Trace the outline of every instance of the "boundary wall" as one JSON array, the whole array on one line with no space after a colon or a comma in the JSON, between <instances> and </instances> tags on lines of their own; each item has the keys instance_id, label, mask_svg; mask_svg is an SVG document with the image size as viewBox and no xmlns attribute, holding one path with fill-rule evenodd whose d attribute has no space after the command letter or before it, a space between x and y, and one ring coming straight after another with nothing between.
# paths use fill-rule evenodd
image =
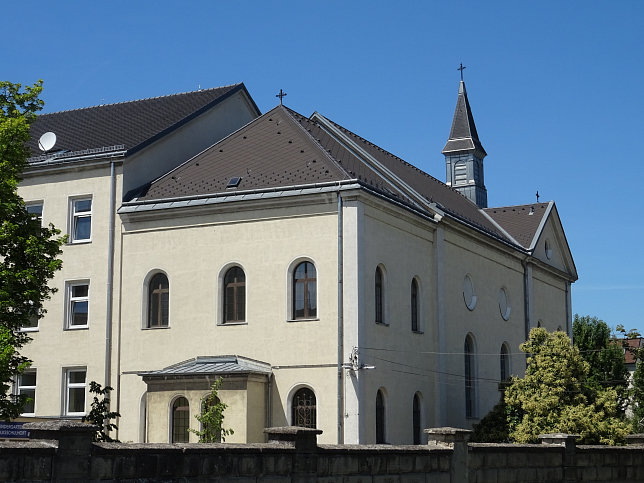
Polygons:
<instances>
[{"instance_id":1,"label":"boundary wall","mask_svg":"<svg viewBox=\"0 0 644 483\"><path fill-rule=\"evenodd\" d=\"M316 439L321 430L290 427L266 429L268 442L263 444L161 444L93 443L92 438L96 427L76 421L57 420L23 425L30 431L30 440L0 442L0 481L34 481L228 482L406 482L449 483L474 482L478 483L533 482L629 482L644 481L644 441L641 435L633 435L630 445L618 447L575 445L576 436L564 434L542 435L540 445L467 443L470 431L454 428L427 429L428 445L408 446L378 445L317 445Z\"/></svg>"}]
</instances>

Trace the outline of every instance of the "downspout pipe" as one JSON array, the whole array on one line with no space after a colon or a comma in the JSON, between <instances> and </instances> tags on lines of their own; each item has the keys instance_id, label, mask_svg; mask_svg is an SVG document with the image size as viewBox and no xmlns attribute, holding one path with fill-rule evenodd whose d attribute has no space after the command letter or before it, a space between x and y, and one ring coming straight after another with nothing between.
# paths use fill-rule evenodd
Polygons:
<instances>
[{"instance_id":1,"label":"downspout pipe","mask_svg":"<svg viewBox=\"0 0 644 483\"><path fill-rule=\"evenodd\" d=\"M337 296L338 302L338 341L337 345L338 349L337 372L338 370L337 393L337 444L343 444L344 438L344 396L343 373L343 355L344 351L343 346L343 232L342 199L341 192L338 191L337 199L338 209L338 265L337 269L338 277L338 292Z\"/></svg>"},{"instance_id":2,"label":"downspout pipe","mask_svg":"<svg viewBox=\"0 0 644 483\"><path fill-rule=\"evenodd\" d=\"M105 337L105 361L104 388L111 385L112 326L113 312L113 291L114 269L114 246L115 218L115 193L116 189L115 166L115 161L110 162L110 190L109 213L108 236L107 284L106 285L106 314ZM110 422L106 421L106 425Z\"/></svg>"}]
</instances>

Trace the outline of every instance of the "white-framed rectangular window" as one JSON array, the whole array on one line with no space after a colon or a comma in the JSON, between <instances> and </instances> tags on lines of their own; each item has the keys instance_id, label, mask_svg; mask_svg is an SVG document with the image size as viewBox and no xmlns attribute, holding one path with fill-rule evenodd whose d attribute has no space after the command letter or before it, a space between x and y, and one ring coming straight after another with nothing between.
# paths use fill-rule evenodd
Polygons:
<instances>
[{"instance_id":1,"label":"white-framed rectangular window","mask_svg":"<svg viewBox=\"0 0 644 483\"><path fill-rule=\"evenodd\" d=\"M65 329L81 329L88 328L89 324L89 280L66 282L66 296L67 300Z\"/></svg>"},{"instance_id":2,"label":"white-framed rectangular window","mask_svg":"<svg viewBox=\"0 0 644 483\"><path fill-rule=\"evenodd\" d=\"M39 317L35 316L33 316L29 318L29 322L21 327L20 330L22 332L35 332L39 330Z\"/></svg>"},{"instance_id":3,"label":"white-framed rectangular window","mask_svg":"<svg viewBox=\"0 0 644 483\"><path fill-rule=\"evenodd\" d=\"M64 415L71 416L76 416L85 415L85 407L87 383L86 380L86 367L72 368L65 369L64 376Z\"/></svg>"},{"instance_id":4,"label":"white-framed rectangular window","mask_svg":"<svg viewBox=\"0 0 644 483\"><path fill-rule=\"evenodd\" d=\"M91 196L88 197L70 198L70 217L69 228L70 242L73 243L87 242L91 241L92 200Z\"/></svg>"},{"instance_id":5,"label":"white-framed rectangular window","mask_svg":"<svg viewBox=\"0 0 644 483\"><path fill-rule=\"evenodd\" d=\"M43 201L30 201L25 203L26 208L27 212L39 220L42 225L43 205Z\"/></svg>"},{"instance_id":6,"label":"white-framed rectangular window","mask_svg":"<svg viewBox=\"0 0 644 483\"><path fill-rule=\"evenodd\" d=\"M35 413L36 387L36 376L37 374L35 369L29 369L18 375L17 380L16 394L21 395L25 395L28 399L22 409L21 415L26 416L33 416Z\"/></svg>"}]
</instances>

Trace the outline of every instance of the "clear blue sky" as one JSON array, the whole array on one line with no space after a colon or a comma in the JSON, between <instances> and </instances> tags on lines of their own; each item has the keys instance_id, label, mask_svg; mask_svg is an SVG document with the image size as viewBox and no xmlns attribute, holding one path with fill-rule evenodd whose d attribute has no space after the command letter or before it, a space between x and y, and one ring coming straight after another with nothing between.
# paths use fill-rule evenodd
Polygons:
<instances>
[{"instance_id":1,"label":"clear blue sky","mask_svg":"<svg viewBox=\"0 0 644 483\"><path fill-rule=\"evenodd\" d=\"M643 206L644 161L642 152L644 100L639 87L644 83L644 1L443 1L173 1L84 1L44 2L23 0L2 5L4 36L1 78L25 84L44 79L45 113L244 82L263 113L275 106L280 87L288 93L284 104L307 116L316 110L442 180L445 176L442 148L448 136L458 88L458 63L466 64L465 79L479 135L486 150L485 173L490 207L534 202L537 189L544 200L555 200L581 277L573 287L573 312L598 316L614 327L619 323L644 330L644 266L641 245L644 241Z\"/></svg>"}]
</instances>

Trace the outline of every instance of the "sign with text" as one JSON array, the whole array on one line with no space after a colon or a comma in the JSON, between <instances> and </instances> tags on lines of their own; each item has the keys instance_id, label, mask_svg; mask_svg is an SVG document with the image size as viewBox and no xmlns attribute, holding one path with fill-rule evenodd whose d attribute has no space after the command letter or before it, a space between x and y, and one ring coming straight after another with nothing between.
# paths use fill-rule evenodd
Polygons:
<instances>
[{"instance_id":1,"label":"sign with text","mask_svg":"<svg viewBox=\"0 0 644 483\"><path fill-rule=\"evenodd\" d=\"M24 423L18 422L0 422L0 439L29 439L29 431L23 428Z\"/></svg>"}]
</instances>

